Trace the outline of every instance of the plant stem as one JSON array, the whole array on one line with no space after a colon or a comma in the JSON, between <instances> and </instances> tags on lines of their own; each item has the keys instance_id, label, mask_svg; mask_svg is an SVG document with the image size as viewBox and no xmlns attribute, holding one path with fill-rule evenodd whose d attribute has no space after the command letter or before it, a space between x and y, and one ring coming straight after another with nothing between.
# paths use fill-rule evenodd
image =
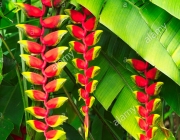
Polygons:
<instances>
[{"instance_id":1,"label":"plant stem","mask_svg":"<svg viewBox=\"0 0 180 140\"><path fill-rule=\"evenodd\" d=\"M0 35L0 39L1 38L3 43L8 51L13 60L15 61L16 65L16 72L18 79L18 81L19 83L22 96L23 104L25 108L27 107L27 103L25 99L26 99L24 93L23 87L21 82L20 73L19 67L16 60L14 56L9 48L9 47L5 41L2 35ZM25 118L27 118L27 113L25 113Z\"/></svg>"},{"instance_id":2,"label":"plant stem","mask_svg":"<svg viewBox=\"0 0 180 140\"><path fill-rule=\"evenodd\" d=\"M83 117L82 118L81 114L73 101L70 95L65 87L63 85L63 89L65 93L68 98L68 100L72 106L76 113L80 119L82 123L84 122ZM89 131L89 136L91 140L95 140L94 139L91 133Z\"/></svg>"},{"instance_id":3,"label":"plant stem","mask_svg":"<svg viewBox=\"0 0 180 140\"><path fill-rule=\"evenodd\" d=\"M102 116L99 112L94 106L93 109L99 118L109 131L114 138L114 139L118 140L122 140L121 139L118 135L117 133L116 135L116 133L111 127L108 123Z\"/></svg>"}]
</instances>

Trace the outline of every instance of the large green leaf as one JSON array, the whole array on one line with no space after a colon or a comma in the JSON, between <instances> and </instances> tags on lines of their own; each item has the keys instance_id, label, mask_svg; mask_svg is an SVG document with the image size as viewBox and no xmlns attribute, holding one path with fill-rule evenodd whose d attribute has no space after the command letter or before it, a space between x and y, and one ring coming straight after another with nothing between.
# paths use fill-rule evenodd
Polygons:
<instances>
[{"instance_id":1,"label":"large green leaf","mask_svg":"<svg viewBox=\"0 0 180 140\"><path fill-rule=\"evenodd\" d=\"M179 0L171 0L167 1L169 0L164 1L160 0L150 0L151 2L157 5L165 10L171 14L179 19L180 19L180 9L179 6L180 8L180 4Z\"/></svg>"},{"instance_id":2,"label":"large green leaf","mask_svg":"<svg viewBox=\"0 0 180 140\"><path fill-rule=\"evenodd\" d=\"M102 10L100 17L100 22L121 38L123 40L131 47L141 56L147 61L164 73L166 75L172 79L178 84L180 85L180 78L179 65L180 61L179 54L178 39L179 33L176 29L180 26L176 23L180 21L173 18L173 17L163 10L152 4L147 3L140 8L137 7L130 2L126 2L122 0L116 1L112 0L108 0ZM90 8L86 0L78 0L79 4L86 3L85 7L88 7L91 12L95 9ZM178 33L174 36L175 35L171 33Z\"/></svg>"}]
</instances>

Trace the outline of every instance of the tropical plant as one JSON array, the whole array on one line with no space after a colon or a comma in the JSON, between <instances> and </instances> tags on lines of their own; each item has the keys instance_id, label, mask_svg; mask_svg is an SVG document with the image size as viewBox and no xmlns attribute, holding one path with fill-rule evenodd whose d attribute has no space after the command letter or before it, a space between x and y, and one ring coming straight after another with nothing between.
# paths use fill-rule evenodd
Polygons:
<instances>
[{"instance_id":1,"label":"tropical plant","mask_svg":"<svg viewBox=\"0 0 180 140\"><path fill-rule=\"evenodd\" d=\"M146 140L150 139L159 140L164 139L171 140L180 139L180 120L179 93L180 77L179 64L180 60L179 53L179 1L173 0L168 2L156 0L51 0L19 0L13 1L9 0L0 2L0 36L1 40L0 47L0 139L4 140L8 139L21 140L57 139L78 140L88 139L93 140L112 140L137 139ZM85 118L80 112L80 109L85 114ZM89 49L87 46L95 46ZM99 34L103 31L100 39ZM83 99L79 101L79 96ZM62 106L65 101L67 102Z\"/></svg>"}]
</instances>

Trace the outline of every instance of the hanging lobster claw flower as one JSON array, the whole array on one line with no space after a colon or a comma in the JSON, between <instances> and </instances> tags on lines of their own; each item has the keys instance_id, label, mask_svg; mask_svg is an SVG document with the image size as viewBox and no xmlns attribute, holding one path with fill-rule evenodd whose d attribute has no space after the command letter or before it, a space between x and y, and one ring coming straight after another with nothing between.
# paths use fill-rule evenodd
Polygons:
<instances>
[{"instance_id":1,"label":"hanging lobster claw flower","mask_svg":"<svg viewBox=\"0 0 180 140\"><path fill-rule=\"evenodd\" d=\"M85 55L85 59L88 61L95 60L93 59L97 58L101 50L101 47L99 46L95 46L97 47L94 47L87 51Z\"/></svg>"},{"instance_id":2,"label":"hanging lobster claw flower","mask_svg":"<svg viewBox=\"0 0 180 140\"><path fill-rule=\"evenodd\" d=\"M158 114L151 114L151 115L147 117L146 121L148 125L152 126L156 124L160 117L160 115Z\"/></svg>"},{"instance_id":3,"label":"hanging lobster claw flower","mask_svg":"<svg viewBox=\"0 0 180 140\"><path fill-rule=\"evenodd\" d=\"M92 15L92 14L89 10L82 6L83 13L87 15Z\"/></svg>"},{"instance_id":4,"label":"hanging lobster claw flower","mask_svg":"<svg viewBox=\"0 0 180 140\"><path fill-rule=\"evenodd\" d=\"M145 118L149 116L149 112L145 107L141 106L136 106L137 111L141 117Z\"/></svg>"},{"instance_id":5,"label":"hanging lobster claw flower","mask_svg":"<svg viewBox=\"0 0 180 140\"><path fill-rule=\"evenodd\" d=\"M80 110L81 112L84 116L88 113L89 107L87 106L82 106Z\"/></svg>"},{"instance_id":6,"label":"hanging lobster claw flower","mask_svg":"<svg viewBox=\"0 0 180 140\"><path fill-rule=\"evenodd\" d=\"M148 84L148 80L147 80L144 78L140 76L136 75L132 75L131 77L133 82L139 87L142 88L146 87Z\"/></svg>"},{"instance_id":7,"label":"hanging lobster claw flower","mask_svg":"<svg viewBox=\"0 0 180 140\"><path fill-rule=\"evenodd\" d=\"M76 52L81 54L85 52L86 50L85 46L81 43L77 41L70 41L69 44L72 50L76 51Z\"/></svg>"},{"instance_id":8,"label":"hanging lobster claw flower","mask_svg":"<svg viewBox=\"0 0 180 140\"><path fill-rule=\"evenodd\" d=\"M83 75L84 74L77 73L76 75L75 73L75 78L77 83L81 84L83 87L87 82L88 84L88 78Z\"/></svg>"},{"instance_id":9,"label":"hanging lobster claw flower","mask_svg":"<svg viewBox=\"0 0 180 140\"><path fill-rule=\"evenodd\" d=\"M98 81L97 80L93 80L91 81L87 84L85 88L86 88L87 92L92 93L93 93L96 88L96 87L98 83Z\"/></svg>"},{"instance_id":10,"label":"hanging lobster claw flower","mask_svg":"<svg viewBox=\"0 0 180 140\"><path fill-rule=\"evenodd\" d=\"M29 107L25 109L25 110L31 114L35 117L39 119L43 119L46 115L46 110L44 108L33 106L35 107Z\"/></svg>"},{"instance_id":11,"label":"hanging lobster claw flower","mask_svg":"<svg viewBox=\"0 0 180 140\"><path fill-rule=\"evenodd\" d=\"M40 21L42 26L46 28L51 29L60 27L60 26L64 21L65 20L70 16L64 15L55 15L57 16L52 16L47 18L42 21Z\"/></svg>"},{"instance_id":12,"label":"hanging lobster claw flower","mask_svg":"<svg viewBox=\"0 0 180 140\"><path fill-rule=\"evenodd\" d=\"M58 61L64 52L64 51L68 49L68 47L61 47L63 46L52 49L45 53L44 57L46 61L50 63Z\"/></svg>"},{"instance_id":13,"label":"hanging lobster claw flower","mask_svg":"<svg viewBox=\"0 0 180 140\"><path fill-rule=\"evenodd\" d=\"M127 59L126 62L130 64L136 71L142 72L146 70L148 66L148 63L142 61L137 59Z\"/></svg>"},{"instance_id":14,"label":"hanging lobster claw flower","mask_svg":"<svg viewBox=\"0 0 180 140\"><path fill-rule=\"evenodd\" d=\"M58 108L64 104L66 100L67 102L68 98L66 97L56 97L58 98L53 98L49 100L46 104L46 106L50 109Z\"/></svg>"},{"instance_id":15,"label":"hanging lobster claw flower","mask_svg":"<svg viewBox=\"0 0 180 140\"><path fill-rule=\"evenodd\" d=\"M143 119L139 117L135 117L137 121L139 126L143 131L147 131L149 129L149 125L144 121L146 120L143 120Z\"/></svg>"},{"instance_id":16,"label":"hanging lobster claw flower","mask_svg":"<svg viewBox=\"0 0 180 140\"><path fill-rule=\"evenodd\" d=\"M49 140L56 140L60 139L65 136L66 133L64 131L60 130L51 130L46 133L46 138Z\"/></svg>"},{"instance_id":17,"label":"hanging lobster claw flower","mask_svg":"<svg viewBox=\"0 0 180 140\"><path fill-rule=\"evenodd\" d=\"M40 18L42 14L42 10L34 6L28 4L20 3L15 3L15 5L21 9L24 13L24 14L30 18L31 17L32 19L32 17L36 18Z\"/></svg>"},{"instance_id":18,"label":"hanging lobster claw flower","mask_svg":"<svg viewBox=\"0 0 180 140\"><path fill-rule=\"evenodd\" d=\"M146 136L149 138L153 138L154 137L156 132L158 128L157 127L153 127L151 128L146 132Z\"/></svg>"},{"instance_id":19,"label":"hanging lobster claw flower","mask_svg":"<svg viewBox=\"0 0 180 140\"><path fill-rule=\"evenodd\" d=\"M99 70L100 72L100 67L96 66L91 66L93 67L88 68L86 72L86 76L89 78L94 78L97 74L98 76Z\"/></svg>"},{"instance_id":20,"label":"hanging lobster claw flower","mask_svg":"<svg viewBox=\"0 0 180 140\"><path fill-rule=\"evenodd\" d=\"M27 80L28 81L33 84L37 85L41 85L44 84L44 77L36 73L32 72L23 72L22 74Z\"/></svg>"},{"instance_id":21,"label":"hanging lobster claw flower","mask_svg":"<svg viewBox=\"0 0 180 140\"><path fill-rule=\"evenodd\" d=\"M48 93L52 92L56 92L57 91L62 87L66 80L67 79L61 78L54 80L46 84L45 88Z\"/></svg>"},{"instance_id":22,"label":"hanging lobster claw flower","mask_svg":"<svg viewBox=\"0 0 180 140\"><path fill-rule=\"evenodd\" d=\"M84 31L81 27L74 25L70 25L66 26L70 34L75 38L79 40L83 39L83 38L85 34L84 35Z\"/></svg>"},{"instance_id":23,"label":"hanging lobster claw flower","mask_svg":"<svg viewBox=\"0 0 180 140\"><path fill-rule=\"evenodd\" d=\"M153 99L146 104L146 108L147 108L149 112L151 112L155 111L158 107L161 101L162 100L158 98L154 98L156 99Z\"/></svg>"},{"instance_id":24,"label":"hanging lobster claw flower","mask_svg":"<svg viewBox=\"0 0 180 140\"><path fill-rule=\"evenodd\" d=\"M142 92L138 91L134 91L133 93L134 93L136 98L140 103L144 103L148 102L149 98L147 95Z\"/></svg>"},{"instance_id":25,"label":"hanging lobster claw flower","mask_svg":"<svg viewBox=\"0 0 180 140\"><path fill-rule=\"evenodd\" d=\"M41 29L39 27L27 24L17 24L16 27L23 31L28 38L33 39L39 38L41 35Z\"/></svg>"},{"instance_id":26,"label":"hanging lobster claw flower","mask_svg":"<svg viewBox=\"0 0 180 140\"><path fill-rule=\"evenodd\" d=\"M87 31L91 31L95 30L97 26L96 17L92 16L94 17L89 18L84 24L84 26Z\"/></svg>"},{"instance_id":27,"label":"hanging lobster claw flower","mask_svg":"<svg viewBox=\"0 0 180 140\"><path fill-rule=\"evenodd\" d=\"M28 120L27 123L28 124L32 127L30 128L33 128L35 131L40 132L44 132L44 131L46 128L46 124L43 123L43 122L35 120Z\"/></svg>"},{"instance_id":28,"label":"hanging lobster claw flower","mask_svg":"<svg viewBox=\"0 0 180 140\"><path fill-rule=\"evenodd\" d=\"M43 61L40 59L30 55L25 54L21 54L20 56L26 63L29 67L36 69L41 69L43 65Z\"/></svg>"},{"instance_id":29,"label":"hanging lobster claw flower","mask_svg":"<svg viewBox=\"0 0 180 140\"><path fill-rule=\"evenodd\" d=\"M88 138L89 128L89 117L88 113L86 113L84 121L84 125L85 135L85 140L89 139Z\"/></svg>"},{"instance_id":30,"label":"hanging lobster claw flower","mask_svg":"<svg viewBox=\"0 0 180 140\"><path fill-rule=\"evenodd\" d=\"M24 92L28 95L27 96L34 100L39 101L44 101L45 99L45 93L41 92L43 91L35 90L27 90Z\"/></svg>"},{"instance_id":31,"label":"hanging lobster claw flower","mask_svg":"<svg viewBox=\"0 0 180 140\"><path fill-rule=\"evenodd\" d=\"M43 47L39 44L38 43L26 40L22 40L18 41L19 45L20 43L22 47L23 47L26 52L35 54L39 54L43 51Z\"/></svg>"},{"instance_id":32,"label":"hanging lobster claw flower","mask_svg":"<svg viewBox=\"0 0 180 140\"><path fill-rule=\"evenodd\" d=\"M51 77L58 76L60 74L67 63L65 62L60 62L53 64L47 67L44 72L47 77Z\"/></svg>"},{"instance_id":33,"label":"hanging lobster claw flower","mask_svg":"<svg viewBox=\"0 0 180 140\"><path fill-rule=\"evenodd\" d=\"M153 68L149 70L146 74L146 78L153 80L157 80L160 75L160 71L155 68Z\"/></svg>"},{"instance_id":34,"label":"hanging lobster claw flower","mask_svg":"<svg viewBox=\"0 0 180 140\"><path fill-rule=\"evenodd\" d=\"M52 7L57 7L61 5L64 1L65 0L52 0L54 1L48 0L41 0L42 4L46 6L51 8Z\"/></svg>"},{"instance_id":35,"label":"hanging lobster claw flower","mask_svg":"<svg viewBox=\"0 0 180 140\"><path fill-rule=\"evenodd\" d=\"M59 31L52 32L46 35L43 39L43 44L45 44L47 46L55 46L59 43L61 39L67 32L66 30L57 30Z\"/></svg>"},{"instance_id":36,"label":"hanging lobster claw flower","mask_svg":"<svg viewBox=\"0 0 180 140\"><path fill-rule=\"evenodd\" d=\"M72 22L76 24L81 24L84 20L85 19L83 14L81 12L71 9L67 9L66 8L65 13L70 16Z\"/></svg>"},{"instance_id":37,"label":"hanging lobster claw flower","mask_svg":"<svg viewBox=\"0 0 180 140\"><path fill-rule=\"evenodd\" d=\"M81 70L86 69L88 67L87 64L84 60L77 58L73 59L72 61L75 67Z\"/></svg>"},{"instance_id":38,"label":"hanging lobster claw flower","mask_svg":"<svg viewBox=\"0 0 180 140\"><path fill-rule=\"evenodd\" d=\"M86 100L85 98L86 107L87 105L90 109L91 108L95 100L96 99L92 96L90 98L89 96Z\"/></svg>"},{"instance_id":39,"label":"hanging lobster claw flower","mask_svg":"<svg viewBox=\"0 0 180 140\"><path fill-rule=\"evenodd\" d=\"M65 122L68 118L66 116L62 115L54 115L47 118L47 124L51 127L56 127L63 124L63 122Z\"/></svg>"},{"instance_id":40,"label":"hanging lobster claw flower","mask_svg":"<svg viewBox=\"0 0 180 140\"><path fill-rule=\"evenodd\" d=\"M138 133L138 136L139 140L150 140L146 135Z\"/></svg>"},{"instance_id":41,"label":"hanging lobster claw flower","mask_svg":"<svg viewBox=\"0 0 180 140\"><path fill-rule=\"evenodd\" d=\"M89 93L85 90L81 88L78 90L78 92L80 97L79 100L82 98L85 100L86 99L89 97Z\"/></svg>"},{"instance_id":42,"label":"hanging lobster claw flower","mask_svg":"<svg viewBox=\"0 0 180 140\"><path fill-rule=\"evenodd\" d=\"M93 32L92 32L85 37L85 44L88 46L92 46L96 44L100 39L101 35L103 31L101 30L97 30Z\"/></svg>"},{"instance_id":43,"label":"hanging lobster claw flower","mask_svg":"<svg viewBox=\"0 0 180 140\"><path fill-rule=\"evenodd\" d=\"M146 93L151 96L155 96L155 95L159 94L160 91L162 87L162 85L165 83L161 82L157 82L152 84L147 88L146 89Z\"/></svg>"}]
</instances>

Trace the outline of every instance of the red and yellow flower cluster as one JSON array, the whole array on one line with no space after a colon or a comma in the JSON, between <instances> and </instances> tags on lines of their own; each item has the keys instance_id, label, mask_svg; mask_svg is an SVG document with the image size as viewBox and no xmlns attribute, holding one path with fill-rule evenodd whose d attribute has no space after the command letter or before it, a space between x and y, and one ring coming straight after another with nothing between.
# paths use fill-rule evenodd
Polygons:
<instances>
[{"instance_id":1,"label":"red and yellow flower cluster","mask_svg":"<svg viewBox=\"0 0 180 140\"><path fill-rule=\"evenodd\" d=\"M127 61L134 69L140 73L144 74L144 76L134 75L133 74L132 79L138 87L144 90L145 91L134 91L135 96L138 101L141 105L137 106L137 110L139 114L138 118L137 116L136 119L138 124L141 130L145 132L142 134L138 134L139 139L142 140L151 140L154 136L157 129L156 125L159 120L160 116L159 114L155 114L153 113L158 107L161 101L161 99L157 97L159 93L163 84L163 82L154 82L155 79L156 81L159 75L159 71L155 68L148 69L148 63L140 60L134 59L128 59Z\"/></svg>"},{"instance_id":2,"label":"red and yellow flower cluster","mask_svg":"<svg viewBox=\"0 0 180 140\"><path fill-rule=\"evenodd\" d=\"M99 40L102 33L102 30L95 30L97 25L97 19L93 16L91 12L86 9L86 8L82 7L82 10L80 11L69 9L65 10L66 13L70 16L71 20L74 24L75 25L68 25L67 28L70 33L76 40L77 41L73 41L69 42L71 49L78 53L82 55L83 59L77 58L73 59L73 63L75 67L82 71L79 73L75 74L76 81L83 87L78 90L80 96L80 100L81 98L84 100L85 104L81 109L82 114L85 116L84 123L85 135L85 139L87 140L88 136L89 126L89 107L90 109L93 104L95 99L93 96L90 96L91 92L92 94L96 88L98 81L93 79L98 73L100 71L100 67L96 66L89 66L89 62L95 59L99 55L101 48L100 46L90 47L95 45Z\"/></svg>"},{"instance_id":3,"label":"red and yellow flower cluster","mask_svg":"<svg viewBox=\"0 0 180 140\"><path fill-rule=\"evenodd\" d=\"M62 97L50 98L49 94L57 91L62 87L66 80L67 79L61 78L56 79L55 77L59 75L66 64L66 62L60 62L56 63L60 58L64 51L69 48L63 46L52 48L52 47L57 45L61 39L67 32L66 30L59 30L46 34L44 33L49 31L45 29L55 29L59 28L62 22L70 16L64 15L58 15L44 18L47 7L51 8L52 6L55 7L61 5L61 0L54 0L53 2L50 0L41 0L42 4L42 9L28 4L20 3L16 3L17 7L23 11L29 18L39 18L40 20L41 28L33 25L27 24L21 24L15 25L31 40L20 40L19 42L24 49L28 54L20 54L21 57L26 63L30 68L36 69L36 72L22 72L23 76L31 83L35 85L39 85L39 88L35 90L29 90L25 91L28 97L36 101L41 101L44 105L40 107L36 106L27 107L25 110L34 116L36 120L28 120L27 122L32 128L38 132L43 132L46 139L49 140L56 140L60 138L65 136L65 132L62 130L53 129L60 125L67 120L67 117L62 115L50 115L50 110L61 107L68 98ZM38 119L44 119L43 121L37 120ZM52 77L55 79L51 81ZM39 39L40 43L37 43Z\"/></svg>"}]
</instances>

